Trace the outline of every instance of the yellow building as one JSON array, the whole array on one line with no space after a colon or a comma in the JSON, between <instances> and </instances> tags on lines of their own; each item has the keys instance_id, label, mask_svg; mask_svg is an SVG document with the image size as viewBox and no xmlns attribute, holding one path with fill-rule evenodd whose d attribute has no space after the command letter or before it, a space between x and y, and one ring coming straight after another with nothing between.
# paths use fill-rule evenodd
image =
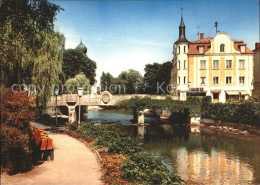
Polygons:
<instances>
[{"instance_id":1,"label":"yellow building","mask_svg":"<svg viewBox=\"0 0 260 185\"><path fill-rule=\"evenodd\" d=\"M200 34L200 39L192 42L188 41L185 36L185 27L183 17L181 17L181 23L179 27L179 39L174 44L173 51L174 57L172 61L171 82L173 93L179 95L181 99L186 99L181 97L183 96L190 95L211 96L214 102L224 102L229 99L246 99L252 94L253 86L253 57L254 53L249 49L243 41L238 41L231 38L227 33L223 32L217 33L214 38L208 37L204 38L204 33Z\"/></svg>"}]
</instances>

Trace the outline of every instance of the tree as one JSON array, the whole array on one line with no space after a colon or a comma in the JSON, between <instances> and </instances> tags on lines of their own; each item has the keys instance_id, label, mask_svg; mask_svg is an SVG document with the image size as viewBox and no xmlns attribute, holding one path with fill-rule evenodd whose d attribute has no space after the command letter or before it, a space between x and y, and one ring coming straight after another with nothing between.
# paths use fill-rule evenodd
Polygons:
<instances>
[{"instance_id":1,"label":"tree","mask_svg":"<svg viewBox=\"0 0 260 185\"><path fill-rule=\"evenodd\" d=\"M127 71L124 71L119 75L117 79L118 85L125 85L126 91L125 93L129 94L133 94L138 93L140 92L140 88L142 84L143 80L143 78L139 72L135 70L131 69Z\"/></svg>"},{"instance_id":2,"label":"tree","mask_svg":"<svg viewBox=\"0 0 260 185\"><path fill-rule=\"evenodd\" d=\"M81 72L83 72L90 81L91 86L92 85L96 82L95 78L96 74L96 65L95 61L94 61L89 58L81 51L77 49L67 49L64 54L63 59L63 71L65 74L66 79L72 78L76 75Z\"/></svg>"},{"instance_id":3,"label":"tree","mask_svg":"<svg viewBox=\"0 0 260 185\"><path fill-rule=\"evenodd\" d=\"M70 90L70 87L74 87L74 89L79 87L83 87L84 89L89 90L90 84L89 79L86 78L85 74L81 73L77 75L73 78L68 79L65 84L66 85L68 89L66 90Z\"/></svg>"},{"instance_id":4,"label":"tree","mask_svg":"<svg viewBox=\"0 0 260 185\"><path fill-rule=\"evenodd\" d=\"M158 84L162 86L161 87L166 93L167 88L166 88L170 81L171 67L171 62L166 62L162 64L157 63L149 64L148 63L145 67L144 81L148 83L149 86L145 89L145 93L149 94L153 94L162 93L164 92L157 92L157 88ZM161 85L162 84L164 85Z\"/></svg>"},{"instance_id":5,"label":"tree","mask_svg":"<svg viewBox=\"0 0 260 185\"><path fill-rule=\"evenodd\" d=\"M102 72L102 76L100 77L101 85L100 83L101 87L101 91L105 91L110 89L107 89L115 82L115 78L108 72L109 73Z\"/></svg>"},{"instance_id":6,"label":"tree","mask_svg":"<svg viewBox=\"0 0 260 185\"><path fill-rule=\"evenodd\" d=\"M24 77L24 73L30 71L33 65L29 62L31 53L27 52L29 48L37 47L38 45L32 40L35 40L37 34L43 30L53 30L54 22L56 14L62 9L57 5L51 3L46 0L3 0L0 7L0 42L1 78L1 83L8 87L14 83L25 83L28 79ZM33 49L37 52L36 48Z\"/></svg>"},{"instance_id":7,"label":"tree","mask_svg":"<svg viewBox=\"0 0 260 185\"><path fill-rule=\"evenodd\" d=\"M56 14L62 9L60 7L45 0L4 0L1 5L0 10L0 54L1 68L0 66L1 74L1 85L7 87L17 83L24 84L33 83L41 87L42 91L37 93L36 98L36 102L41 114L47 102L50 97L53 83L57 83L61 75L62 77L62 67L61 69L65 39L63 35L54 31L53 27Z\"/></svg>"},{"instance_id":8,"label":"tree","mask_svg":"<svg viewBox=\"0 0 260 185\"><path fill-rule=\"evenodd\" d=\"M41 115L49 99L52 94L54 89L53 84L60 84L59 78L62 73L62 63L65 40L64 36L58 32L46 32L42 31L39 35L40 41L42 45L38 49L36 55L33 59L32 82L37 85L41 87L41 91L36 92L36 104L39 109L39 112Z\"/></svg>"},{"instance_id":9,"label":"tree","mask_svg":"<svg viewBox=\"0 0 260 185\"><path fill-rule=\"evenodd\" d=\"M109 73L104 73L103 71L101 78L101 85L102 91L107 90L115 94L121 94L125 93L128 94L132 94L141 92L141 88L143 80L143 78L139 72L135 70L131 69L130 70L121 72L117 78L115 78Z\"/></svg>"}]
</instances>

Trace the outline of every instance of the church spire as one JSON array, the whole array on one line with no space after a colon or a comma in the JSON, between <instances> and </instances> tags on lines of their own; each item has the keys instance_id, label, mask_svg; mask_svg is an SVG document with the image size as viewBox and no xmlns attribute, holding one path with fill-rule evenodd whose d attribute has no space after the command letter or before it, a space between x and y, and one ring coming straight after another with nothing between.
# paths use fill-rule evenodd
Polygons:
<instances>
[{"instance_id":1,"label":"church spire","mask_svg":"<svg viewBox=\"0 0 260 185\"><path fill-rule=\"evenodd\" d=\"M174 43L185 42L190 42L186 39L185 32L185 25L183 19L183 11L182 4L180 10L181 8L181 21L179 27L179 37L177 41Z\"/></svg>"}]
</instances>

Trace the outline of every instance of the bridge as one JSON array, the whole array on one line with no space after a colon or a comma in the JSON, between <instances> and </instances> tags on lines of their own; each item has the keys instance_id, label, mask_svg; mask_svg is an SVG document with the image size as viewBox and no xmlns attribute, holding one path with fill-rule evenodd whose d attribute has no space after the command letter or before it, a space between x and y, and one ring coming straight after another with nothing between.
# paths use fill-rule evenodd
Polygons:
<instances>
[{"instance_id":1,"label":"bridge","mask_svg":"<svg viewBox=\"0 0 260 185\"><path fill-rule=\"evenodd\" d=\"M57 107L64 106L68 107L68 122L72 123L73 122L77 120L76 107L80 105L83 106L103 106L101 107L110 106L114 106L119 102L133 98L140 97L140 98L149 97L152 99L160 99L162 100L166 98L166 96L160 95L137 94L127 95L128 94L118 95L113 95L109 92L108 91L104 91L99 95L87 94L89 95L84 95L80 97L76 94L63 94L56 97L54 96L52 96L50 100L47 104L47 106L46 113L47 113L54 116L56 109L56 99L57 97ZM142 119L143 115L139 118L141 123L142 122L143 118ZM67 117L64 115L60 115L59 113L59 117ZM177 97L173 96L172 99L177 99Z\"/></svg>"}]
</instances>

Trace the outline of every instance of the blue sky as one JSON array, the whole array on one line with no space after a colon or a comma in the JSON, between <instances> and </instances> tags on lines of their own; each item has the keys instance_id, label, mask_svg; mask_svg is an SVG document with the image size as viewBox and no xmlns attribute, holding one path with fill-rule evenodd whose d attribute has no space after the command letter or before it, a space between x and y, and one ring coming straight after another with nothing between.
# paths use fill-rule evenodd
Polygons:
<instances>
[{"instance_id":1,"label":"blue sky","mask_svg":"<svg viewBox=\"0 0 260 185\"><path fill-rule=\"evenodd\" d=\"M66 48L75 48L80 42L81 37L88 50L87 55L97 63L97 79L98 81L102 72L109 72L116 77L122 70L134 69L144 73L145 64L150 63L157 62L161 63L172 60L172 50L173 44L178 38L178 27L180 23L181 10L180 12L181 1L177 0L140 0L133 1L129 0L123 1L115 0L117 1L51 1L61 6L65 11L60 12L55 23L56 29L63 33L66 38ZM254 49L255 42L259 42L259 4L258 0L182 0L184 10L183 12L186 29L186 36L189 41L197 40L198 25L203 35L214 37L215 33L214 22L219 21L219 30L226 32L234 39L238 40L242 40L247 43L250 49Z\"/></svg>"}]
</instances>

